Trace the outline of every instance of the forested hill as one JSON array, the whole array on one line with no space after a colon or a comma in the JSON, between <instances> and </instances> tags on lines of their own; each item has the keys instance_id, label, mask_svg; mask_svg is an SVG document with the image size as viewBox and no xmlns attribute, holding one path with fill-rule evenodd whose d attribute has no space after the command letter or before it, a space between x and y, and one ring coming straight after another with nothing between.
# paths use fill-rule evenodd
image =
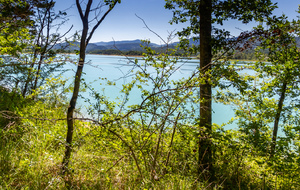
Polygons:
<instances>
[{"instance_id":1,"label":"forested hill","mask_svg":"<svg viewBox=\"0 0 300 190\"><path fill-rule=\"evenodd\" d=\"M141 45L147 45L141 40L136 39L136 40L113 41L107 42L103 42L89 43L86 49L87 53L95 54L114 55L142 55L143 51L143 49ZM255 60L255 53L254 49L256 45L251 48L250 48L245 51L236 51L232 58L234 59ZM70 45L65 44L67 43L59 44L55 45L55 49L62 49L63 52L71 52L78 51L79 49L79 42L75 42ZM166 48L166 44L162 44L150 43L148 46L155 50L160 51ZM169 48L173 48L180 42L173 42L168 45ZM298 37L296 38L297 44L297 46L300 47L300 38ZM190 44L195 44L198 42L194 42L191 38L190 40ZM258 43L257 46L259 45Z\"/></svg>"},{"instance_id":2,"label":"forested hill","mask_svg":"<svg viewBox=\"0 0 300 190\"><path fill-rule=\"evenodd\" d=\"M160 50L165 48L167 44L159 44L151 43L147 44L141 40L135 40L113 41L107 42L103 42L89 43L86 49L87 53L98 54L109 54L107 55L116 54L132 54L137 55L141 54L143 51L142 45L143 46L147 45L155 50ZM75 42L70 45L66 43L60 44L55 45L55 49L61 49L65 52L71 52L78 51L79 49L79 42ZM179 43L177 42L173 42L168 45L169 48L173 48ZM195 43L191 38L190 40L190 44L194 44Z\"/></svg>"},{"instance_id":3,"label":"forested hill","mask_svg":"<svg viewBox=\"0 0 300 190\"><path fill-rule=\"evenodd\" d=\"M140 40L129 40L127 41L117 41L103 42L89 43L87 47L87 52L90 52L102 50L106 50L113 49L123 51L131 51L129 50L136 51L141 51L142 49L141 45L147 45ZM67 51L79 50L79 42L73 42L75 43L71 43L68 47L66 43L56 45L55 49L64 49ZM150 43L149 46L152 47L160 47L160 45L154 43Z\"/></svg>"}]
</instances>

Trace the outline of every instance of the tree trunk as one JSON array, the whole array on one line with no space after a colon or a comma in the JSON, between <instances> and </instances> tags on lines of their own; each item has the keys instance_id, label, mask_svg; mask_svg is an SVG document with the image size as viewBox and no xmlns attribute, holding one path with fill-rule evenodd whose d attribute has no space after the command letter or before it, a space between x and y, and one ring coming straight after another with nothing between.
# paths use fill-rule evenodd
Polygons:
<instances>
[{"instance_id":1,"label":"tree trunk","mask_svg":"<svg viewBox=\"0 0 300 190\"><path fill-rule=\"evenodd\" d=\"M79 61L75 77L74 88L72 98L71 98L67 112L67 124L68 128L66 140L66 146L65 155L63 159L62 165L62 169L63 173L67 172L71 154L72 150L72 143L74 126L74 122L73 117L79 92L80 86L80 82L83 69L85 60L86 42L88 31L88 20L84 18L83 23L83 28L80 45L80 54Z\"/></svg>"},{"instance_id":2,"label":"tree trunk","mask_svg":"<svg viewBox=\"0 0 300 190\"><path fill-rule=\"evenodd\" d=\"M38 53L36 48L35 48L32 62L28 71L28 75L26 80L25 83L22 94L23 97L25 97L28 89L29 84L32 79L32 74L34 67L37 57L37 53Z\"/></svg>"},{"instance_id":3,"label":"tree trunk","mask_svg":"<svg viewBox=\"0 0 300 190\"><path fill-rule=\"evenodd\" d=\"M279 100L277 110L275 117L273 132L272 142L271 146L270 157L271 158L274 156L275 152L277 136L279 124L281 112L282 112L283 104L283 103L285 99L285 95L287 88L287 82L285 81L282 86L281 91L280 99Z\"/></svg>"},{"instance_id":4,"label":"tree trunk","mask_svg":"<svg viewBox=\"0 0 300 190\"><path fill-rule=\"evenodd\" d=\"M200 110L199 131L200 135L199 144L199 151L198 160L199 168L198 175L204 173L205 177L211 180L215 179L214 178L214 172L212 164L213 163L212 158L211 142L212 120L212 100L211 95L212 93L210 81L210 75L212 55L211 37L212 27L212 0L201 0L200 5L200 78L201 81L204 77L204 82L200 86Z\"/></svg>"},{"instance_id":5,"label":"tree trunk","mask_svg":"<svg viewBox=\"0 0 300 190\"><path fill-rule=\"evenodd\" d=\"M43 59L44 55L41 55L40 58L38 65L38 68L37 69L35 78L34 85L32 89L32 90L36 90L39 76L41 68L41 66Z\"/></svg>"},{"instance_id":6,"label":"tree trunk","mask_svg":"<svg viewBox=\"0 0 300 190\"><path fill-rule=\"evenodd\" d=\"M97 24L93 27L89 35L88 36L89 26L89 13L90 13L93 0L88 0L84 15L79 1L80 0L76 0L76 5L81 19L83 24L83 28L81 37L80 48L80 52L79 61L75 78L73 93L67 112L67 124L68 128L66 140L66 148L64 157L62 163L62 171L63 173L67 172L72 150L72 145L74 125L74 121L73 116L79 92L80 86L80 82L86 54L86 47L88 44L95 31L106 17L109 13L114 7L118 1L114 1L110 6L109 4L109 9L104 13L100 20L96 18L94 19L98 20Z\"/></svg>"},{"instance_id":7,"label":"tree trunk","mask_svg":"<svg viewBox=\"0 0 300 190\"><path fill-rule=\"evenodd\" d=\"M29 70L28 71L28 75L26 80L24 86L22 94L23 97L27 96L26 95L29 83L31 81L31 77L34 64L33 62L30 66Z\"/></svg>"}]
</instances>

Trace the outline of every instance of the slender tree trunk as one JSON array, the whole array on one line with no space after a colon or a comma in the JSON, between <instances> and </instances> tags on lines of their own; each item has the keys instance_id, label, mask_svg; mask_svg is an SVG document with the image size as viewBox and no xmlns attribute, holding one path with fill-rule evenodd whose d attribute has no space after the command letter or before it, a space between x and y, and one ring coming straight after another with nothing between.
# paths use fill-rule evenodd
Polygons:
<instances>
[{"instance_id":1,"label":"slender tree trunk","mask_svg":"<svg viewBox=\"0 0 300 190\"><path fill-rule=\"evenodd\" d=\"M271 148L270 157L271 159L274 156L275 152L277 136L279 124L281 114L283 106L283 103L285 99L285 95L287 88L287 82L285 81L282 86L281 91L280 99L279 100L277 110L275 117L273 132Z\"/></svg>"},{"instance_id":2,"label":"slender tree trunk","mask_svg":"<svg viewBox=\"0 0 300 190\"><path fill-rule=\"evenodd\" d=\"M78 65L75 77L74 88L72 98L71 98L67 112L67 124L68 128L66 141L66 145L65 155L62 164L63 167L62 170L64 174L68 170L68 166L70 159L72 148L73 133L74 127L74 122L73 117L79 92L80 86L80 82L83 69L85 60L86 41L88 29L88 24L87 21L83 28L80 46L80 56Z\"/></svg>"},{"instance_id":3,"label":"slender tree trunk","mask_svg":"<svg viewBox=\"0 0 300 190\"><path fill-rule=\"evenodd\" d=\"M41 68L41 66L43 59L44 56L42 55L41 54L40 59L38 65L38 67L36 73L34 84L33 89L31 90L36 90L37 86L37 84L40 72Z\"/></svg>"},{"instance_id":4,"label":"slender tree trunk","mask_svg":"<svg viewBox=\"0 0 300 190\"><path fill-rule=\"evenodd\" d=\"M199 175L203 173L211 180L215 179L214 178L214 172L212 164L213 163L212 158L211 142L212 120L212 100L211 95L212 93L210 81L210 74L212 55L211 37L212 27L212 0L201 0L200 5L200 73L201 81L204 77L204 82L200 86L200 111L199 130L200 134L199 145L199 152L198 159L199 169L198 173Z\"/></svg>"},{"instance_id":5,"label":"slender tree trunk","mask_svg":"<svg viewBox=\"0 0 300 190\"><path fill-rule=\"evenodd\" d=\"M66 146L65 154L62 163L62 172L64 173L68 171L68 167L70 160L72 149L73 134L74 126L74 121L73 117L79 92L80 86L80 82L83 69L85 60L86 52L86 47L88 44L93 35L93 34L98 27L114 7L116 5L117 1L115 1L110 5L108 10L104 13L100 20L96 19L97 20L98 20L97 24L93 27L90 33L88 35L89 27L89 13L91 12L91 8L93 1L94 0L88 0L84 14L81 7L80 2L79 0L76 0L76 5L81 19L83 24L83 28L81 38L80 46L79 61L77 69L75 76L75 79L73 93L67 112L67 125L68 127L66 141L65 147Z\"/></svg>"},{"instance_id":6,"label":"slender tree trunk","mask_svg":"<svg viewBox=\"0 0 300 190\"><path fill-rule=\"evenodd\" d=\"M22 94L23 97L25 97L27 92L28 86L31 79L32 72L34 64L31 64L31 65L29 69L27 79L26 79Z\"/></svg>"},{"instance_id":7,"label":"slender tree trunk","mask_svg":"<svg viewBox=\"0 0 300 190\"><path fill-rule=\"evenodd\" d=\"M26 79L22 94L23 97L25 97L28 89L29 84L32 79L32 74L33 70L37 57L37 49L35 49L32 62L29 69L27 79Z\"/></svg>"}]
</instances>

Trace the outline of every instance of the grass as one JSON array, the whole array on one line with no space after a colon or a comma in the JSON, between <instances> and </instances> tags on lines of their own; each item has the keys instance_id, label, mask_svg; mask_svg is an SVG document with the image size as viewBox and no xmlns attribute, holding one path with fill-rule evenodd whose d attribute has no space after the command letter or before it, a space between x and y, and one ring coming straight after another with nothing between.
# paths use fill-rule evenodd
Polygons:
<instances>
[{"instance_id":1,"label":"grass","mask_svg":"<svg viewBox=\"0 0 300 190\"><path fill-rule=\"evenodd\" d=\"M186 133L184 137L176 133L168 167L163 167L169 151L170 134L164 134L157 161L156 171L158 178L151 177L150 167L156 146L157 135L153 137L142 152L135 140L139 138L138 133L131 133L136 135L126 139L132 146L139 162L143 177L139 173L131 152L121 141L106 130L86 122L76 121L72 158L69 168L70 172L65 175L61 175L61 163L64 153L64 147L66 128L65 121L41 120L23 120L7 128L2 128L0 135L0 189L14 190L25 189L35 190L46 189L149 189L165 190L176 189L180 190L209 189L275 189L295 189L299 188L299 171L276 173L275 169L262 162L259 155L252 148L238 144L233 146L232 135L220 140L214 157L217 179L214 184L209 183L203 176L196 176L197 155L194 151L196 144L192 138L192 134ZM49 110L38 103L22 110L23 115L35 113L36 117L53 118L64 118L63 109ZM130 131L125 128L116 128L121 134L129 136ZM190 139L187 141L183 138Z\"/></svg>"}]
</instances>

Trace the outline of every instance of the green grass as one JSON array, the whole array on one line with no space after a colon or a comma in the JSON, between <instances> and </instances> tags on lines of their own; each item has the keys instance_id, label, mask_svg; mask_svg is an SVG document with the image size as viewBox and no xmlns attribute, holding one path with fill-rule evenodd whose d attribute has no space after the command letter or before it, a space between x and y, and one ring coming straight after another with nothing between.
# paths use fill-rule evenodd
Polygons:
<instances>
[{"instance_id":1,"label":"green grass","mask_svg":"<svg viewBox=\"0 0 300 190\"><path fill-rule=\"evenodd\" d=\"M252 148L241 144L232 145L234 141L230 140L239 137L237 132L223 134L223 139L219 141L214 158L214 166L216 171L217 179L214 184L209 183L205 177L196 175L197 155L195 151L196 142L192 134L187 134L183 137L177 132L175 136L168 166L164 167L167 155L170 149L168 148L171 136L168 132L163 135L163 139L158 156L155 172L158 177L154 179L149 168L152 162L158 136L154 134L142 151L139 150L139 146L135 140L140 138L139 133L130 133L129 129L118 126L110 126L123 135L133 148L139 163L143 177L141 177L132 154L124 143L104 129L88 122L76 121L75 127L73 151L68 175L61 175L61 164L65 149L64 145L66 129L66 124L64 120L53 120L53 118L64 118L64 107L48 108L40 102L33 104L21 110L23 117L28 117L34 115L38 118L46 118L50 120L40 120L24 119L8 128L2 127L0 135L0 189L31 189L35 190L46 189L152 189L163 190L176 189L180 190L209 189L276 189L298 189L300 180L298 171L277 173L275 168L265 163L266 159Z\"/></svg>"}]
</instances>

